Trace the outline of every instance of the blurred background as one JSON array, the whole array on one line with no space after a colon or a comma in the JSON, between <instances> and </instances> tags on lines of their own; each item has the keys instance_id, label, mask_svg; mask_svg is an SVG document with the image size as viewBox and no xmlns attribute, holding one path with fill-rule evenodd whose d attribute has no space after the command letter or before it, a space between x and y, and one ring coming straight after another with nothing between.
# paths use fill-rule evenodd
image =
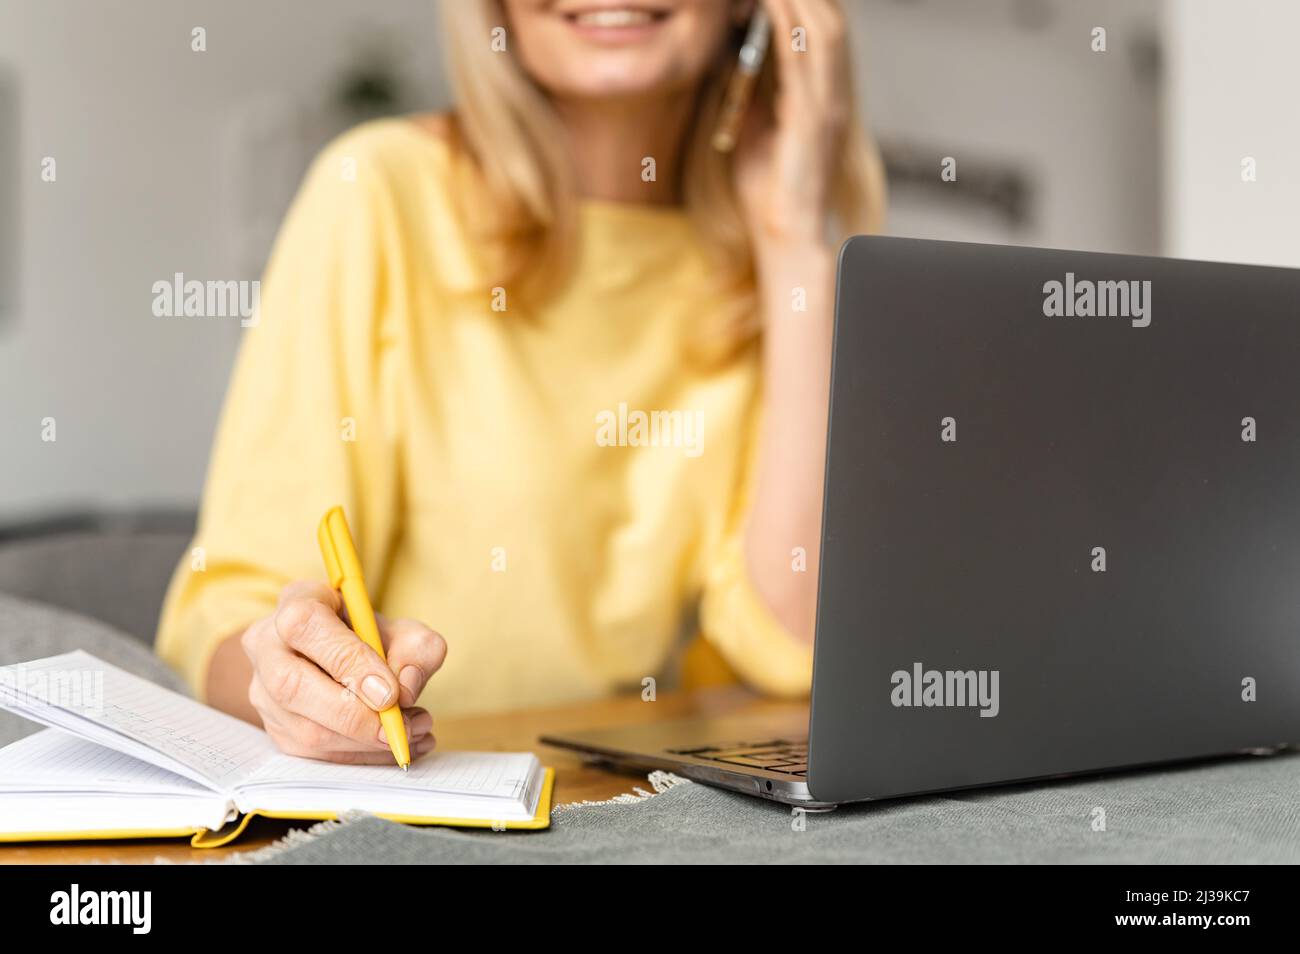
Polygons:
<instances>
[{"instance_id":1,"label":"blurred background","mask_svg":"<svg viewBox=\"0 0 1300 954\"><path fill-rule=\"evenodd\" d=\"M0 541L26 541L27 549L0 548L0 588L43 596L57 552L47 562L31 555L102 539L158 537L160 565L169 570L193 521L220 403L241 330L239 320L153 318L153 284L178 273L201 280L257 280L281 217L311 156L329 137L368 117L446 105L436 0L0 0ZM1300 133L1294 96L1300 88L1300 2L1277 0L844 0L853 22L861 99L886 157L891 189L889 232L896 234L1300 266ZM120 625L151 630L157 604ZM944 183L938 175L944 157L958 159L958 181ZM55 420L57 441L41 440L46 419ZM1246 158L1255 160L1256 182L1242 181ZM1105 52L1094 51L1097 27L1105 29Z\"/></svg>"}]
</instances>

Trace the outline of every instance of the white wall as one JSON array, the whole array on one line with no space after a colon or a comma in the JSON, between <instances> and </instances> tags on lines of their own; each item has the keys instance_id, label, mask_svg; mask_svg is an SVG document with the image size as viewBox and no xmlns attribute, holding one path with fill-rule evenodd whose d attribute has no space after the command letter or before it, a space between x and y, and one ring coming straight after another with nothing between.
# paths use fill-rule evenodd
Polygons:
<instances>
[{"instance_id":1,"label":"white wall","mask_svg":"<svg viewBox=\"0 0 1300 954\"><path fill-rule=\"evenodd\" d=\"M1151 68L1149 50L1158 37L1159 7L1155 0L852 0L866 68L860 83L875 131L883 141L914 143L931 153L935 180L944 155L958 159L958 174L983 164L1019 169L1032 188L1033 220L1018 228L956 215L957 205L940 192L912 197L911 204L895 203L889 231L912 236L1150 254L1159 251L1159 126L1158 67ZM1106 28L1106 52L1092 51L1092 28Z\"/></svg>"},{"instance_id":2,"label":"white wall","mask_svg":"<svg viewBox=\"0 0 1300 954\"><path fill-rule=\"evenodd\" d=\"M1165 30L1168 66L1165 225L1169 254L1183 257L1300 267L1300 76L1300 3L1295 0L1174 0L1166 5ZM1257 182L1242 182L1242 158L1256 158Z\"/></svg>"},{"instance_id":3,"label":"white wall","mask_svg":"<svg viewBox=\"0 0 1300 954\"><path fill-rule=\"evenodd\" d=\"M19 127L0 130L16 161L20 207L16 296L16 312L0 315L0 520L82 503L115 506L192 504L198 497L220 400L239 333L237 320L168 321L151 317L152 283L178 271L200 280L257 279L260 233L245 234L234 212L248 205L236 189L257 188L257 165L231 165L232 137L246 134L256 117L323 101L353 42L378 24L398 29L411 54L412 82L436 95L438 86L434 0L386 0L382 3L335 0L222 0L45 0L0 3L0 70L16 81ZM281 175L283 154L260 144L268 156L266 176ZM41 182L41 161L47 155L57 159L57 182ZM191 28L207 29L207 52L190 50ZM41 420L56 418L57 442L41 442Z\"/></svg>"}]
</instances>

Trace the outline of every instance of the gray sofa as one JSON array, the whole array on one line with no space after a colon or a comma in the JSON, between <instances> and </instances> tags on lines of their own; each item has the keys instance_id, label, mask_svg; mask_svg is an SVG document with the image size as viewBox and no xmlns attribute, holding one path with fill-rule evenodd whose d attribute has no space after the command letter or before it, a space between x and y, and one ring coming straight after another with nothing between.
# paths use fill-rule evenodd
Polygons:
<instances>
[{"instance_id":1,"label":"gray sofa","mask_svg":"<svg viewBox=\"0 0 1300 954\"><path fill-rule=\"evenodd\" d=\"M179 691L186 691L181 679L152 653L153 636L167 583L191 536L185 529L121 529L81 530L37 536L23 535L0 542L0 666L82 648L117 666ZM36 730L37 725L0 711L0 746Z\"/></svg>"},{"instance_id":2,"label":"gray sofa","mask_svg":"<svg viewBox=\"0 0 1300 954\"><path fill-rule=\"evenodd\" d=\"M0 543L0 592L72 611L96 619L151 646L167 584L191 537L185 530L109 529L27 537Z\"/></svg>"}]
</instances>

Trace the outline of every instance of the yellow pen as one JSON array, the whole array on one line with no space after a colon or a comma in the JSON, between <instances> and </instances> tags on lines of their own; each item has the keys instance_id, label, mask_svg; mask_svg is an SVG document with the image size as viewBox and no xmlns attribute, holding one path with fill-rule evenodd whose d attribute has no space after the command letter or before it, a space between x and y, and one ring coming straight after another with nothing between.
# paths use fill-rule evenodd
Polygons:
<instances>
[{"instance_id":1,"label":"yellow pen","mask_svg":"<svg viewBox=\"0 0 1300 954\"><path fill-rule=\"evenodd\" d=\"M331 587L340 591L354 632L386 662L386 658L372 606L368 597L359 561L342 507L336 505L324 515L318 529L318 540ZM396 702L378 713L396 763L406 772L410 762L409 745L401 709Z\"/></svg>"}]
</instances>

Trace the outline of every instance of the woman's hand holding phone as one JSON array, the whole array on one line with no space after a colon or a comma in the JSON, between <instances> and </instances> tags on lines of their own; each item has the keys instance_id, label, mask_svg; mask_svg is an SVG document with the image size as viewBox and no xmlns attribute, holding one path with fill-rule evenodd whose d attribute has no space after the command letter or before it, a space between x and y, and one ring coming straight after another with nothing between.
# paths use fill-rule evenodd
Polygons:
<instances>
[{"instance_id":1,"label":"woman's hand holding phone","mask_svg":"<svg viewBox=\"0 0 1300 954\"><path fill-rule=\"evenodd\" d=\"M775 57L777 88L775 117L766 117L751 108L736 151L736 185L760 259L773 246L781 246L781 255L791 246L826 245L834 174L842 153L848 118L845 93L851 81L845 22L839 7L827 0L761 0L773 23L769 56ZM797 49L792 39L797 26L805 30L806 49Z\"/></svg>"},{"instance_id":2,"label":"woman's hand holding phone","mask_svg":"<svg viewBox=\"0 0 1300 954\"><path fill-rule=\"evenodd\" d=\"M322 582L296 582L283 589L277 611L248 627L240 641L254 669L247 696L276 745L289 754L342 763L391 765L393 760L377 714L397 699L403 713L413 759L435 748L431 714L415 705L428 679L443 665L447 646L440 635L416 620L377 618L388 663L357 637L344 621L340 595Z\"/></svg>"}]
</instances>

